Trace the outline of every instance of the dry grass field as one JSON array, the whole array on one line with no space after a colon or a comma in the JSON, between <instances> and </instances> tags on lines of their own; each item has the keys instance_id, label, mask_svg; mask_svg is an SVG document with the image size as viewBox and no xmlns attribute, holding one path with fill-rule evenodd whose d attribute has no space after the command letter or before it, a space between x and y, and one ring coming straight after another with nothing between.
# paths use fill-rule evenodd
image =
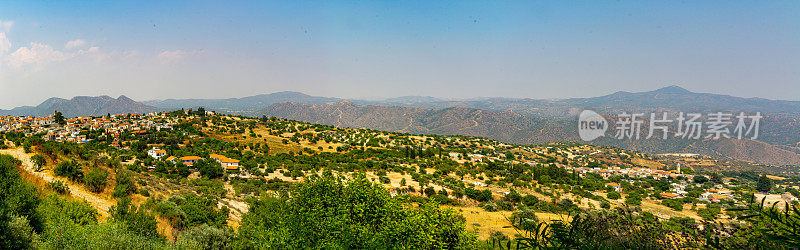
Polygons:
<instances>
[{"instance_id":1,"label":"dry grass field","mask_svg":"<svg viewBox=\"0 0 800 250\"><path fill-rule=\"evenodd\" d=\"M506 211L488 212L481 208L477 207L459 207L445 206L460 212L466 219L467 228L471 230L475 230L478 235L479 239L484 240L488 239L493 232L500 232L512 238L518 233L512 226L509 220L514 212ZM568 219L566 215L562 215L550 213L537 213L536 214L539 220L548 222L556 220L566 220Z\"/></svg>"}]
</instances>

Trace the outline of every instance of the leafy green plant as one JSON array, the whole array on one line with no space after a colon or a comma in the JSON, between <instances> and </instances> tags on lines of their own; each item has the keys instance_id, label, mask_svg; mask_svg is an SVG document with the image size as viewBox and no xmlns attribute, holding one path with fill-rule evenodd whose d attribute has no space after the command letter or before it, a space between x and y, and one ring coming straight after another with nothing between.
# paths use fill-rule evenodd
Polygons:
<instances>
[{"instance_id":1,"label":"leafy green plant","mask_svg":"<svg viewBox=\"0 0 800 250\"><path fill-rule=\"evenodd\" d=\"M109 174L107 170L97 167L86 174L84 182L86 186L90 191L98 193L103 191L108 181L108 176Z\"/></svg>"},{"instance_id":2,"label":"leafy green plant","mask_svg":"<svg viewBox=\"0 0 800 250\"><path fill-rule=\"evenodd\" d=\"M42 170L43 168L47 163L46 158L40 154L37 154L33 156L32 155L31 160L34 166L34 170L38 172Z\"/></svg>"},{"instance_id":3,"label":"leafy green plant","mask_svg":"<svg viewBox=\"0 0 800 250\"><path fill-rule=\"evenodd\" d=\"M64 161L58 164L53 170L56 175L66 177L73 181L82 181L84 173L82 168L77 162L70 160Z\"/></svg>"},{"instance_id":4,"label":"leafy green plant","mask_svg":"<svg viewBox=\"0 0 800 250\"><path fill-rule=\"evenodd\" d=\"M763 198L759 204L754 197L747 206L742 208L733 208L728 210L742 212L738 219L750 222L754 231L758 232L762 239L773 244L787 248L800 248L800 210L797 206L784 202L783 206L779 208L780 202L775 202L767 207ZM715 242L720 241L716 238Z\"/></svg>"},{"instance_id":5,"label":"leafy green plant","mask_svg":"<svg viewBox=\"0 0 800 250\"><path fill-rule=\"evenodd\" d=\"M48 183L47 182L46 188L50 189L61 195L66 195L70 193L70 191L67 185L63 182L59 180L54 180Z\"/></svg>"}]
</instances>

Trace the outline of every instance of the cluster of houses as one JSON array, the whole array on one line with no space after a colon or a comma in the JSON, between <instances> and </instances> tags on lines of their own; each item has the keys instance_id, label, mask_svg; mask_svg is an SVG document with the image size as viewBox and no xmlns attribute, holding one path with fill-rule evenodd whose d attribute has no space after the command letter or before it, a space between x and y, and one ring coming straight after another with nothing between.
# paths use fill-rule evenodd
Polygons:
<instances>
[{"instance_id":1,"label":"cluster of houses","mask_svg":"<svg viewBox=\"0 0 800 250\"><path fill-rule=\"evenodd\" d=\"M700 195L698 199L702 201L707 201L717 203L724 200L733 200L733 196L732 191L728 190L723 190L711 189ZM680 199L685 197L689 193L684 190L687 185L676 183L671 183L672 187L668 192L664 192L660 193L661 198L668 199ZM610 182L603 185L607 188L610 188L618 192L622 191L621 185L617 183Z\"/></svg>"},{"instance_id":2,"label":"cluster of houses","mask_svg":"<svg viewBox=\"0 0 800 250\"><path fill-rule=\"evenodd\" d=\"M711 202L716 203L727 200L733 200L733 195L731 190L724 190L710 189L705 192L701 194L698 199L702 201L707 201ZM684 191L685 185L676 183L672 183L673 188L668 192L663 192L660 194L662 198L669 199L677 199L684 198L688 192Z\"/></svg>"},{"instance_id":3,"label":"cluster of houses","mask_svg":"<svg viewBox=\"0 0 800 250\"><path fill-rule=\"evenodd\" d=\"M467 154L461 155L463 154L455 152L451 152L447 154L450 158L457 162L463 163L466 162L472 162L474 163L483 162L487 160L494 161L506 161L498 157L490 156L485 156L481 154ZM526 164L531 165L538 164L538 162L524 159L520 160L512 160L506 162L513 164Z\"/></svg>"},{"instance_id":4,"label":"cluster of houses","mask_svg":"<svg viewBox=\"0 0 800 250\"><path fill-rule=\"evenodd\" d=\"M218 162L223 169L232 177L237 176L243 178L249 178L250 176L246 170L242 169L239 163L239 160L229 158L223 155L213 153L209 155L209 159L212 159ZM162 159L174 163L180 163L189 166L190 170L195 170L192 166L203 158L198 156L185 156L181 157L169 156L165 150L154 147L147 151L148 155L158 160ZM155 166L148 166L148 170L153 170Z\"/></svg>"},{"instance_id":5,"label":"cluster of houses","mask_svg":"<svg viewBox=\"0 0 800 250\"><path fill-rule=\"evenodd\" d=\"M173 123L156 122L152 119L145 119L165 114L152 113L145 115L134 114L124 115L116 115L97 117L78 117L66 120L65 124L58 124L55 120L54 116L41 117L29 116L0 116L0 132L24 132L26 136L42 134L42 139L49 141L84 143L89 141L81 131L102 131L102 134L114 138L112 146L120 147L119 137L123 132L127 131L134 134L146 134L151 130L159 131L163 129L172 129Z\"/></svg>"}]
</instances>

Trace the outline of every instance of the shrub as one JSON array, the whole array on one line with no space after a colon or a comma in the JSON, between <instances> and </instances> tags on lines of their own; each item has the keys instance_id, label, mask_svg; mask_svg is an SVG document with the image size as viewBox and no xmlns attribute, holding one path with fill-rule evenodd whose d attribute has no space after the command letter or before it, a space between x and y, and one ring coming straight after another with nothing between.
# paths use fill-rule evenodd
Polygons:
<instances>
[{"instance_id":1,"label":"shrub","mask_svg":"<svg viewBox=\"0 0 800 250\"><path fill-rule=\"evenodd\" d=\"M79 164L74 161L64 161L60 163L55 167L54 172L57 176L62 176L67 178L73 181L81 181L83 178L83 169Z\"/></svg>"},{"instance_id":2,"label":"shrub","mask_svg":"<svg viewBox=\"0 0 800 250\"><path fill-rule=\"evenodd\" d=\"M47 188L52 190L59 194L64 195L66 195L70 193L70 191L67 185L63 182L59 180L54 180L46 184Z\"/></svg>"},{"instance_id":3,"label":"shrub","mask_svg":"<svg viewBox=\"0 0 800 250\"><path fill-rule=\"evenodd\" d=\"M494 202L490 201L488 202L484 202L486 203L481 204L481 208L489 212L494 212L498 210L498 206Z\"/></svg>"},{"instance_id":4,"label":"shrub","mask_svg":"<svg viewBox=\"0 0 800 250\"><path fill-rule=\"evenodd\" d=\"M225 230L203 224L196 227L191 228L181 233L179 241L179 245L190 245L198 247L200 249L229 249L234 236L233 232L230 230Z\"/></svg>"},{"instance_id":5,"label":"shrub","mask_svg":"<svg viewBox=\"0 0 800 250\"><path fill-rule=\"evenodd\" d=\"M111 207L109 211L114 221L123 223L127 229L139 235L155 238L163 237L157 232L157 222L154 216L149 213L145 210L131 203L130 197L121 198L117 205Z\"/></svg>"},{"instance_id":6,"label":"shrub","mask_svg":"<svg viewBox=\"0 0 800 250\"><path fill-rule=\"evenodd\" d=\"M482 191L476 190L469 187L465 189L465 194L466 196L479 202L484 202L493 200L492 194L491 190L486 189Z\"/></svg>"},{"instance_id":7,"label":"shrub","mask_svg":"<svg viewBox=\"0 0 800 250\"><path fill-rule=\"evenodd\" d=\"M430 197L437 194L437 193L433 187L428 187L423 190L425 191L423 191L426 196Z\"/></svg>"},{"instance_id":8,"label":"shrub","mask_svg":"<svg viewBox=\"0 0 800 250\"><path fill-rule=\"evenodd\" d=\"M641 196L637 193L629 193L625 200L626 205L627 204L637 206L641 205L641 200L642 200Z\"/></svg>"},{"instance_id":9,"label":"shrub","mask_svg":"<svg viewBox=\"0 0 800 250\"><path fill-rule=\"evenodd\" d=\"M437 194L430 197L431 199L439 204L446 205L451 205L456 206L460 204L454 200L453 200L446 196L439 194Z\"/></svg>"},{"instance_id":10,"label":"shrub","mask_svg":"<svg viewBox=\"0 0 800 250\"><path fill-rule=\"evenodd\" d=\"M615 191L612 191L607 194L607 198L610 199L616 200L621 198L621 197L620 193Z\"/></svg>"},{"instance_id":11,"label":"shrub","mask_svg":"<svg viewBox=\"0 0 800 250\"><path fill-rule=\"evenodd\" d=\"M528 194L530 195L525 195L522 199L522 203L526 205L527 206L535 206L539 201L539 199L535 196Z\"/></svg>"},{"instance_id":12,"label":"shrub","mask_svg":"<svg viewBox=\"0 0 800 250\"><path fill-rule=\"evenodd\" d=\"M683 208L683 203L681 200L675 199L665 199L661 201L662 204L676 211L681 211Z\"/></svg>"},{"instance_id":13,"label":"shrub","mask_svg":"<svg viewBox=\"0 0 800 250\"><path fill-rule=\"evenodd\" d=\"M46 164L47 162L45 157L39 154L37 154L32 157L31 158L32 161L34 165L34 170L38 172L39 171L41 171Z\"/></svg>"},{"instance_id":14,"label":"shrub","mask_svg":"<svg viewBox=\"0 0 800 250\"><path fill-rule=\"evenodd\" d=\"M505 195L504 199L509 202L516 203L520 202L522 198L522 197L516 190L512 189L511 189L509 193Z\"/></svg>"},{"instance_id":15,"label":"shrub","mask_svg":"<svg viewBox=\"0 0 800 250\"><path fill-rule=\"evenodd\" d=\"M133 180L132 175L128 172L123 170L118 172L116 176L116 185L114 188L113 197L125 197L136 192L136 188L134 184L133 185Z\"/></svg>"},{"instance_id":16,"label":"shrub","mask_svg":"<svg viewBox=\"0 0 800 250\"><path fill-rule=\"evenodd\" d=\"M509 202L504 200L501 200L494 203L496 204L498 210L506 211L510 211L514 210L515 206L514 203Z\"/></svg>"},{"instance_id":17,"label":"shrub","mask_svg":"<svg viewBox=\"0 0 800 250\"><path fill-rule=\"evenodd\" d=\"M665 249L676 248L671 239L679 238L681 235L670 235L670 231L653 215L636 208L621 207L613 210L598 210L587 212L580 212L573 215L571 219L548 222L540 222L533 231L514 226L523 233L516 239L520 245L527 246L532 249Z\"/></svg>"},{"instance_id":18,"label":"shrub","mask_svg":"<svg viewBox=\"0 0 800 250\"><path fill-rule=\"evenodd\" d=\"M516 227L525 229L532 232L539 221L536 215L534 210L527 207L523 205L519 207L519 210L514 212L511 217L512 225Z\"/></svg>"},{"instance_id":19,"label":"shrub","mask_svg":"<svg viewBox=\"0 0 800 250\"><path fill-rule=\"evenodd\" d=\"M85 177L85 185L90 191L98 193L104 190L107 183L108 176L108 172L104 169L100 168L95 168L88 173Z\"/></svg>"}]
</instances>

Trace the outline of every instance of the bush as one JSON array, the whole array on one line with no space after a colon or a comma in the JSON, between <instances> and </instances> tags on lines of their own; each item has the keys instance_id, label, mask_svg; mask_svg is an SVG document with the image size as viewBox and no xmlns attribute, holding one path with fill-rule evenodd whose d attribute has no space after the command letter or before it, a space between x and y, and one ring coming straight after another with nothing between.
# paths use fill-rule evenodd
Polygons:
<instances>
[{"instance_id":1,"label":"bush","mask_svg":"<svg viewBox=\"0 0 800 250\"><path fill-rule=\"evenodd\" d=\"M665 199L661 201L662 204L676 211L682 211L683 207L683 203L681 200L675 199Z\"/></svg>"},{"instance_id":2,"label":"bush","mask_svg":"<svg viewBox=\"0 0 800 250\"><path fill-rule=\"evenodd\" d=\"M460 205L459 203L454 200L453 200L446 196L439 194L438 194L431 196L430 199L442 205L451 205L455 206Z\"/></svg>"},{"instance_id":3,"label":"bush","mask_svg":"<svg viewBox=\"0 0 800 250\"><path fill-rule=\"evenodd\" d=\"M573 215L571 219L541 222L533 231L518 227L514 227L521 231L520 237L516 238L520 245L526 245L533 249L662 249L681 248L680 245L673 245L672 239L679 238L679 235L670 235L670 231L654 216L637 208L622 207L611 210L598 210L587 212L580 212ZM543 231L537 231L541 227Z\"/></svg>"},{"instance_id":4,"label":"bush","mask_svg":"<svg viewBox=\"0 0 800 250\"><path fill-rule=\"evenodd\" d=\"M74 161L64 161L58 164L53 171L55 175L60 176L66 177L73 181L79 181L83 180L83 169L79 164Z\"/></svg>"},{"instance_id":5,"label":"bush","mask_svg":"<svg viewBox=\"0 0 800 250\"><path fill-rule=\"evenodd\" d=\"M498 210L498 206L494 202L490 201L488 202L484 202L486 203L481 204L481 208L489 212L494 212Z\"/></svg>"},{"instance_id":6,"label":"bush","mask_svg":"<svg viewBox=\"0 0 800 250\"><path fill-rule=\"evenodd\" d=\"M625 200L626 205L627 204L637 206L641 205L641 200L642 200L641 196L637 193L629 193Z\"/></svg>"},{"instance_id":7,"label":"bush","mask_svg":"<svg viewBox=\"0 0 800 250\"><path fill-rule=\"evenodd\" d=\"M113 196L119 198L128 196L136 192L136 187L133 183L133 179L132 175L128 172L124 170L117 172L116 179L116 185L114 188Z\"/></svg>"},{"instance_id":8,"label":"bush","mask_svg":"<svg viewBox=\"0 0 800 250\"><path fill-rule=\"evenodd\" d=\"M522 196L516 191L517 190L511 189L509 193L505 195L504 199L509 202L516 203L520 202L522 198Z\"/></svg>"},{"instance_id":9,"label":"bush","mask_svg":"<svg viewBox=\"0 0 800 250\"><path fill-rule=\"evenodd\" d=\"M525 229L529 231L533 231L539 221L536 215L534 210L529 208L526 206L520 206L518 211L514 212L511 217L511 221L513 226L518 228Z\"/></svg>"},{"instance_id":10,"label":"bush","mask_svg":"<svg viewBox=\"0 0 800 250\"><path fill-rule=\"evenodd\" d=\"M41 171L46 164L47 162L45 157L39 154L37 154L32 157L31 158L32 161L34 165L34 170L38 172L39 171Z\"/></svg>"},{"instance_id":11,"label":"bush","mask_svg":"<svg viewBox=\"0 0 800 250\"><path fill-rule=\"evenodd\" d=\"M535 196L528 194L530 195L525 195L522 199L522 203L526 205L527 206L535 206L539 201L539 199Z\"/></svg>"},{"instance_id":12,"label":"bush","mask_svg":"<svg viewBox=\"0 0 800 250\"><path fill-rule=\"evenodd\" d=\"M203 224L196 227L191 228L181 233L179 241L179 245L188 245L195 246L199 249L230 249L230 245L235 234L230 230L219 229L219 228L208 226L207 224Z\"/></svg>"},{"instance_id":13,"label":"bush","mask_svg":"<svg viewBox=\"0 0 800 250\"><path fill-rule=\"evenodd\" d=\"M607 194L607 198L610 199L616 200L621 198L621 197L620 193L615 191L612 191Z\"/></svg>"},{"instance_id":14,"label":"bush","mask_svg":"<svg viewBox=\"0 0 800 250\"><path fill-rule=\"evenodd\" d=\"M47 182L46 188L50 189L61 195L66 195L70 193L70 191L67 185L63 182L59 180L54 180L48 183Z\"/></svg>"},{"instance_id":15,"label":"bush","mask_svg":"<svg viewBox=\"0 0 800 250\"><path fill-rule=\"evenodd\" d=\"M157 222L154 216L149 213L145 210L131 203L129 196L121 199L115 206L112 206L109 212L115 222L120 222L124 224L128 230L140 235L152 238L158 238L162 237L157 230Z\"/></svg>"},{"instance_id":16,"label":"bush","mask_svg":"<svg viewBox=\"0 0 800 250\"><path fill-rule=\"evenodd\" d=\"M465 195L470 198L480 202L492 201L493 199L492 193L491 190L486 189L482 191L476 190L469 187L465 189Z\"/></svg>"},{"instance_id":17,"label":"bush","mask_svg":"<svg viewBox=\"0 0 800 250\"><path fill-rule=\"evenodd\" d=\"M183 228L183 222L185 221L186 215L180 208L176 203L176 199L171 198L168 200L164 200L159 202L154 205L154 210L164 218L168 220L174 228ZM180 197L177 201L185 203L186 200L179 196L174 197Z\"/></svg>"},{"instance_id":18,"label":"bush","mask_svg":"<svg viewBox=\"0 0 800 250\"><path fill-rule=\"evenodd\" d=\"M425 191L423 191L426 196L430 197L437 194L437 193L433 187L428 187L423 190Z\"/></svg>"},{"instance_id":19,"label":"bush","mask_svg":"<svg viewBox=\"0 0 800 250\"><path fill-rule=\"evenodd\" d=\"M88 173L85 177L85 184L88 189L93 192L98 193L102 192L104 190L107 183L108 176L108 172L104 169L100 168L95 168Z\"/></svg>"}]
</instances>

